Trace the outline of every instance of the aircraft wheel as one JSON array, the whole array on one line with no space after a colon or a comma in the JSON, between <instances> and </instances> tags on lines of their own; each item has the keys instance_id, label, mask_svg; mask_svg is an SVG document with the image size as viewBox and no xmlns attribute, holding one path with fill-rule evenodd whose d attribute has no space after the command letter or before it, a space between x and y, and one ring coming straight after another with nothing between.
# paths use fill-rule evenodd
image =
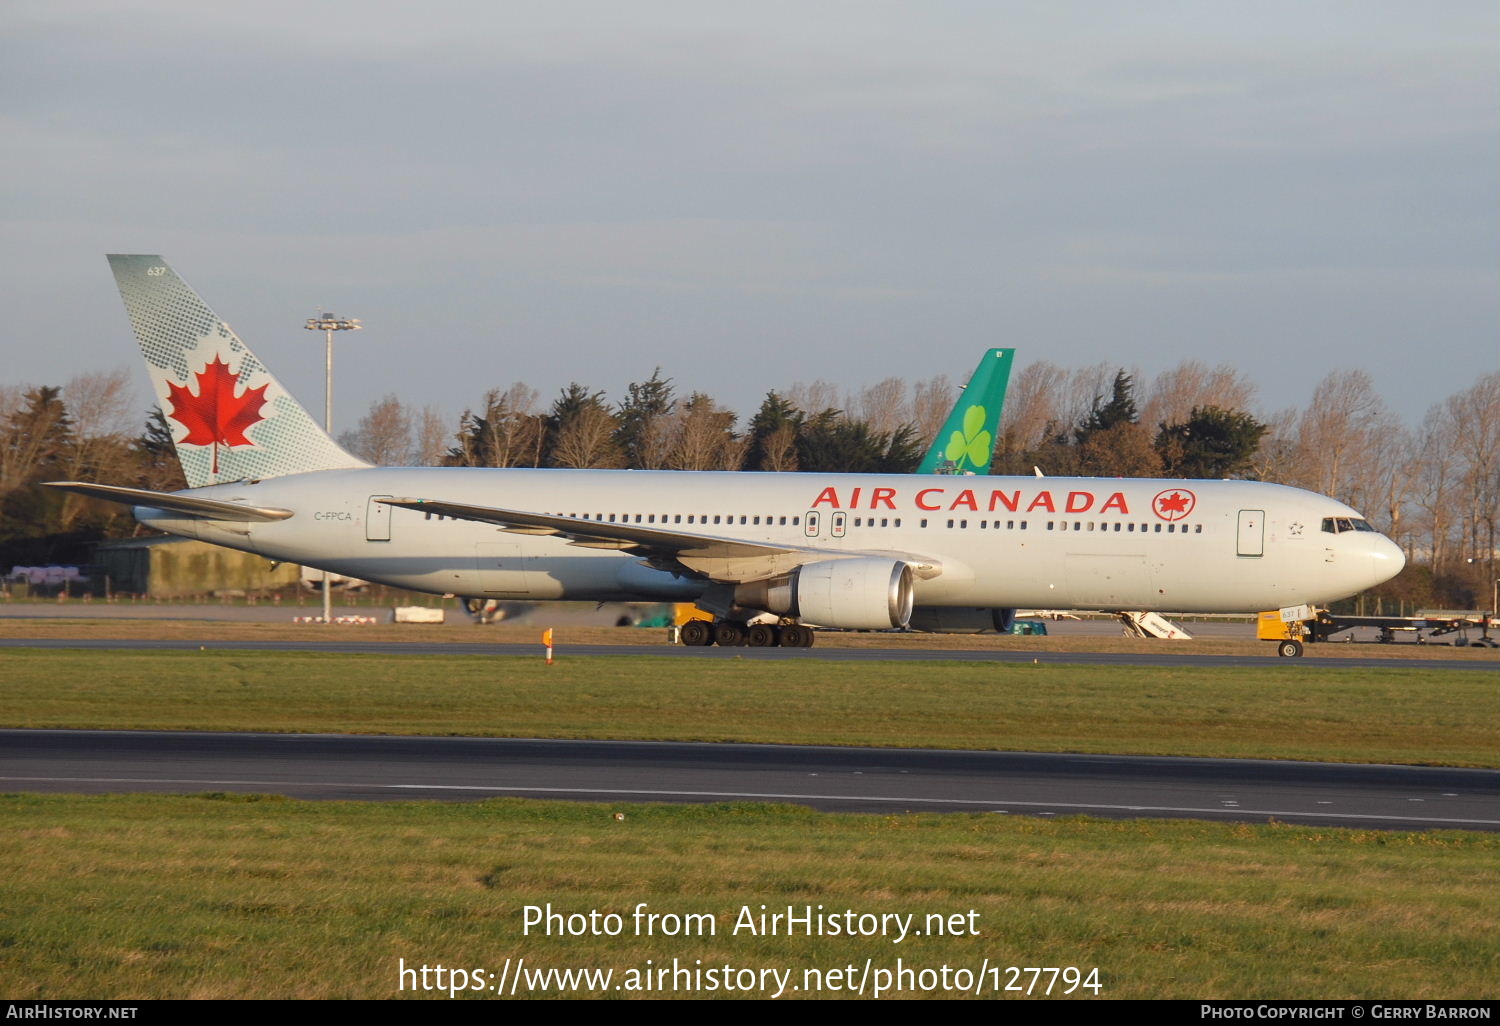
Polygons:
<instances>
[{"instance_id":1,"label":"aircraft wheel","mask_svg":"<svg viewBox=\"0 0 1500 1026\"><path fill-rule=\"evenodd\" d=\"M1279 643L1278 648L1278 656L1291 658L1303 656L1303 645L1300 641L1294 640L1286 640Z\"/></svg>"},{"instance_id":2,"label":"aircraft wheel","mask_svg":"<svg viewBox=\"0 0 1500 1026\"><path fill-rule=\"evenodd\" d=\"M809 648L813 646L814 638L814 632L809 628L801 625L793 624L782 628L781 635L781 643L782 647L801 648Z\"/></svg>"},{"instance_id":3,"label":"aircraft wheel","mask_svg":"<svg viewBox=\"0 0 1500 1026\"><path fill-rule=\"evenodd\" d=\"M713 626L713 640L715 644L724 647L738 647L746 644L746 631L744 627L738 624L729 622L721 622Z\"/></svg>"},{"instance_id":4,"label":"aircraft wheel","mask_svg":"<svg viewBox=\"0 0 1500 1026\"><path fill-rule=\"evenodd\" d=\"M763 624L758 624L750 627L747 634L747 644L751 647L775 647L780 643L777 628L771 625Z\"/></svg>"},{"instance_id":5,"label":"aircraft wheel","mask_svg":"<svg viewBox=\"0 0 1500 1026\"><path fill-rule=\"evenodd\" d=\"M707 621L695 619L683 624L680 631L680 641L685 646L700 647L712 644L714 636L712 624Z\"/></svg>"}]
</instances>

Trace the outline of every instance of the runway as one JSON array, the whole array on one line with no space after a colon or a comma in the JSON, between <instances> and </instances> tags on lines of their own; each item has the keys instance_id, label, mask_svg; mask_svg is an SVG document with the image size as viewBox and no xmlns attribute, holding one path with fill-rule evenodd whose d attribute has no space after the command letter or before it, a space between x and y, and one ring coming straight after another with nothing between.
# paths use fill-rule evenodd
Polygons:
<instances>
[{"instance_id":1,"label":"runway","mask_svg":"<svg viewBox=\"0 0 1500 1026\"><path fill-rule=\"evenodd\" d=\"M1365 669L1494 670L1500 661L1344 657L1320 658L1314 653L1296 660L1278 659L1270 650L1258 655L1207 655L1166 646L1141 653L994 650L851 648L817 647L812 649L689 647L677 645L568 645L560 650L560 657L633 656L754 660L769 662L806 660L851 661L942 661L1220 668L1283 666ZM0 648L169 651L211 649L244 651L313 652L377 655L451 655L535 657L539 647L534 643L410 642L363 642L356 639L326 641L217 640L206 634L202 639L173 640L72 638L68 639L0 639Z\"/></svg>"},{"instance_id":2,"label":"runway","mask_svg":"<svg viewBox=\"0 0 1500 1026\"><path fill-rule=\"evenodd\" d=\"M381 800L404 799L466 800L510 796L630 803L748 801L789 802L826 810L873 812L960 811L1049 816L1081 814L1117 818L1166 817L1406 830L1453 829L1500 831L1500 771L1240 760L724 744L326 735L42 730L2 730L0 734L0 791L119 793L264 792L310 799Z\"/></svg>"}]
</instances>

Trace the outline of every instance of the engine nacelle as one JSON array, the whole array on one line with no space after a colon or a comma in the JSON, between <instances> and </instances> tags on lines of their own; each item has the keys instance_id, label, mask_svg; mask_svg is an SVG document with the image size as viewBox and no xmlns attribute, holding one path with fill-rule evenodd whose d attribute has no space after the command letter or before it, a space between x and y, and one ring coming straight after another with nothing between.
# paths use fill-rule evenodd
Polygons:
<instances>
[{"instance_id":1,"label":"engine nacelle","mask_svg":"<svg viewBox=\"0 0 1500 1026\"><path fill-rule=\"evenodd\" d=\"M1015 619L1016 610L1011 608L951 607L929 607L914 608L909 625L912 630L933 633L966 634L977 634L989 632L1009 634Z\"/></svg>"},{"instance_id":2,"label":"engine nacelle","mask_svg":"<svg viewBox=\"0 0 1500 1026\"><path fill-rule=\"evenodd\" d=\"M735 602L740 605L800 619L807 623L834 628L880 630L905 627L912 614L914 598L913 574L908 563L875 557L867 557L809 563L777 578L740 585L735 590Z\"/></svg>"}]
</instances>

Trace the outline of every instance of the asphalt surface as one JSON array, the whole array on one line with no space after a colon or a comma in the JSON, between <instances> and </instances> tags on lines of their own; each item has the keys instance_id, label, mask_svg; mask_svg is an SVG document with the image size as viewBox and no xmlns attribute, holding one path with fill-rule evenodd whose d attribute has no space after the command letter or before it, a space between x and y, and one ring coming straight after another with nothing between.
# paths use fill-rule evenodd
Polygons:
<instances>
[{"instance_id":1,"label":"asphalt surface","mask_svg":"<svg viewBox=\"0 0 1500 1026\"><path fill-rule=\"evenodd\" d=\"M614 802L772 801L861 812L960 811L1018 814L1188 818L1410 830L1449 829L1500 831L1500 771L1268 761L724 744L322 735L39 730L4 730L0 732L0 790L89 793L272 792L307 799L381 800L408 799L466 800L510 796Z\"/></svg>"},{"instance_id":2,"label":"asphalt surface","mask_svg":"<svg viewBox=\"0 0 1500 1026\"><path fill-rule=\"evenodd\" d=\"M827 647L807 649L658 646L568 645L559 650L559 657L596 656L655 656L704 659L734 659L776 662L804 660L925 662L943 661L1222 668L1264 667L1279 661L1269 647L1264 654L1237 656L1196 654L1176 643L1163 642L1161 648L1141 653L1044 652L981 650L847 649ZM220 640L206 638L185 640L109 639L0 639L0 648L33 648L158 651L216 649L244 651L319 652L377 655L474 655L535 657L539 647L534 643L496 644L470 643L362 642L353 637L339 641L286 641ZM1329 658L1308 655L1294 661L1300 665L1340 668L1466 670L1494 670L1500 663L1465 660L1339 657Z\"/></svg>"}]
</instances>

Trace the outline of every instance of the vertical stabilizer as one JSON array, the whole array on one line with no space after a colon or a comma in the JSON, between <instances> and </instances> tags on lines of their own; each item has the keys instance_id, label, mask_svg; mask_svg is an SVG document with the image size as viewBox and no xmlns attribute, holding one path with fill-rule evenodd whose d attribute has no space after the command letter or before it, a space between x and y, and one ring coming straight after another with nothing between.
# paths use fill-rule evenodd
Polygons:
<instances>
[{"instance_id":1,"label":"vertical stabilizer","mask_svg":"<svg viewBox=\"0 0 1500 1026\"><path fill-rule=\"evenodd\" d=\"M918 474L988 474L999 429L1004 400L1014 356L1015 349L991 349L986 352L918 469Z\"/></svg>"},{"instance_id":2,"label":"vertical stabilizer","mask_svg":"<svg viewBox=\"0 0 1500 1026\"><path fill-rule=\"evenodd\" d=\"M109 255L109 260L161 408L172 430L176 451L190 488L245 478L266 478L311 471L368 466L339 447L297 401L286 392L235 334L157 255Z\"/></svg>"}]
</instances>

